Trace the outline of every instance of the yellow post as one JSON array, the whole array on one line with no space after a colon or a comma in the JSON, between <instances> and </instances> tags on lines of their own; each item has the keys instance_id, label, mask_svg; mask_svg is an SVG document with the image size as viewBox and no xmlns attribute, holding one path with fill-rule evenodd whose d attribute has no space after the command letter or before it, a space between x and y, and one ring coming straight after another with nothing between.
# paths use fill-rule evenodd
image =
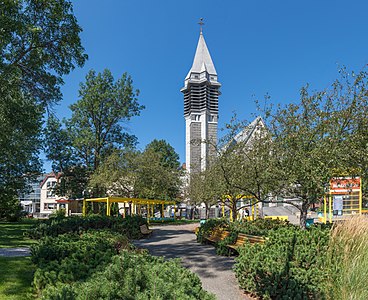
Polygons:
<instances>
[{"instance_id":1,"label":"yellow post","mask_svg":"<svg viewBox=\"0 0 368 300\"><path fill-rule=\"evenodd\" d=\"M360 183L359 198L359 213L361 216L362 212L362 178L360 178Z\"/></svg>"},{"instance_id":2,"label":"yellow post","mask_svg":"<svg viewBox=\"0 0 368 300\"><path fill-rule=\"evenodd\" d=\"M150 208L148 202L147 204L147 222L149 225L150 221Z\"/></svg>"},{"instance_id":3,"label":"yellow post","mask_svg":"<svg viewBox=\"0 0 368 300\"><path fill-rule=\"evenodd\" d=\"M329 222L332 223L332 195L333 194L329 193Z\"/></svg>"},{"instance_id":4,"label":"yellow post","mask_svg":"<svg viewBox=\"0 0 368 300\"><path fill-rule=\"evenodd\" d=\"M324 196L324 224L328 223L327 222L327 204L326 193Z\"/></svg>"},{"instance_id":5,"label":"yellow post","mask_svg":"<svg viewBox=\"0 0 368 300\"><path fill-rule=\"evenodd\" d=\"M84 216L86 216L86 199L83 199L83 203L82 214Z\"/></svg>"},{"instance_id":6,"label":"yellow post","mask_svg":"<svg viewBox=\"0 0 368 300\"><path fill-rule=\"evenodd\" d=\"M109 216L110 216L110 208L109 197L107 197L106 206L106 215Z\"/></svg>"},{"instance_id":7,"label":"yellow post","mask_svg":"<svg viewBox=\"0 0 368 300\"><path fill-rule=\"evenodd\" d=\"M225 202L226 201L222 200L222 216L224 219L225 215Z\"/></svg>"},{"instance_id":8,"label":"yellow post","mask_svg":"<svg viewBox=\"0 0 368 300\"><path fill-rule=\"evenodd\" d=\"M233 219L233 213L231 208L230 210L230 220L232 223Z\"/></svg>"},{"instance_id":9,"label":"yellow post","mask_svg":"<svg viewBox=\"0 0 368 300\"><path fill-rule=\"evenodd\" d=\"M254 220L257 218L257 203L255 203L254 206L255 207Z\"/></svg>"}]
</instances>

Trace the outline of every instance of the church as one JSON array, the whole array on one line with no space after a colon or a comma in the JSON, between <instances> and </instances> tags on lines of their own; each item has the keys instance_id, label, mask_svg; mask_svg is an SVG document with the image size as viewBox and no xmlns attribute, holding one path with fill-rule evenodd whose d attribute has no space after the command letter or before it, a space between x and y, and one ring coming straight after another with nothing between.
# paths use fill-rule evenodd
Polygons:
<instances>
[{"instance_id":1,"label":"church","mask_svg":"<svg viewBox=\"0 0 368 300\"><path fill-rule=\"evenodd\" d=\"M204 171L212 158L216 157L216 147L218 136L218 116L219 118L218 99L221 94L220 90L221 84L218 80L218 76L204 37L201 26L200 34L192 66L184 80L184 87L180 90L184 95L185 140L186 150L186 160L185 162L188 173ZM250 125L234 137L234 142L243 141L251 141L254 134L260 126L265 127L261 117L257 117ZM202 18L199 24L203 25Z\"/></svg>"}]
</instances>

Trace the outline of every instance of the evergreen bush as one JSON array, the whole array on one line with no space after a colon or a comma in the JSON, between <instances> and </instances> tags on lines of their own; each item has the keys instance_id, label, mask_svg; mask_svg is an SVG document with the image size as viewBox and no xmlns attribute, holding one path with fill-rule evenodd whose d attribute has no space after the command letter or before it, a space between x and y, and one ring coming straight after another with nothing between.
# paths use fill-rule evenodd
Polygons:
<instances>
[{"instance_id":1,"label":"evergreen bush","mask_svg":"<svg viewBox=\"0 0 368 300\"><path fill-rule=\"evenodd\" d=\"M47 220L42 220L27 232L28 236L35 239L39 239L46 236L53 237L67 233L80 233L92 229L107 229L124 234L129 238L133 239L137 239L141 237L139 226L147 223L145 219L140 216L125 216L127 218L102 216L98 215L92 215L84 217L73 216L71 217L64 217L59 215Z\"/></svg>"},{"instance_id":2,"label":"evergreen bush","mask_svg":"<svg viewBox=\"0 0 368 300\"><path fill-rule=\"evenodd\" d=\"M111 260L113 256L117 254L123 249L129 249L132 247L126 237L116 233L105 231L90 231L78 235L74 233L65 234L54 237L47 237L40 240L38 244L31 247L32 261L36 264L37 268L34 277L34 286L39 293L48 285L54 285L58 283L68 283L86 279L93 273L107 265Z\"/></svg>"},{"instance_id":3,"label":"evergreen bush","mask_svg":"<svg viewBox=\"0 0 368 300\"><path fill-rule=\"evenodd\" d=\"M328 247L329 231L318 226L313 226L308 230L301 230L296 227L283 227L269 231L268 240L263 244L245 244L239 251L239 256L236 260L235 268L235 272L241 287L247 292L258 296L264 299L324 299L324 283L329 270L325 267L326 253Z\"/></svg>"},{"instance_id":4,"label":"evergreen bush","mask_svg":"<svg viewBox=\"0 0 368 300\"><path fill-rule=\"evenodd\" d=\"M198 276L181 266L179 260L173 260L167 261L162 258L152 256L145 254L140 254L124 251L119 255L114 257L112 263L103 271L96 273L86 282L77 284L52 286L48 287L43 295L43 299L55 300L60 299L80 300L84 299L95 300L105 299L144 300L154 299L209 300L216 298L203 290Z\"/></svg>"}]
</instances>

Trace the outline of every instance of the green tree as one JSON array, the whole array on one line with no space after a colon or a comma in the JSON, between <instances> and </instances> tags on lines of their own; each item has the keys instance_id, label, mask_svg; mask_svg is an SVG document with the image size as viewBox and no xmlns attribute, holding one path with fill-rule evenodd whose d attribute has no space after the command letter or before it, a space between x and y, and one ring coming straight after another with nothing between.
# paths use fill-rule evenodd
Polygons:
<instances>
[{"instance_id":1,"label":"green tree","mask_svg":"<svg viewBox=\"0 0 368 300\"><path fill-rule=\"evenodd\" d=\"M138 162L138 157L142 154L138 151L133 149L128 148L126 149L114 151L109 157L102 162L98 168L92 175L88 184L92 187L99 187L105 195L109 193L111 195L123 197L138 197L136 189L136 183L138 176L137 170L139 161Z\"/></svg>"},{"instance_id":2,"label":"green tree","mask_svg":"<svg viewBox=\"0 0 368 300\"><path fill-rule=\"evenodd\" d=\"M95 179L99 176L103 176L104 170L99 169L102 162L107 161L103 168L110 168L112 160L117 158L112 156L108 159L115 151L134 147L136 143L136 136L128 134L123 125L134 116L138 116L144 107L138 103L139 90L134 90L131 77L126 73L119 79L115 81L113 76L109 70L105 69L103 73L97 73L92 70L88 72L85 83L81 83L79 92L80 98L77 102L71 105L72 115L70 119L64 120L65 128L54 119L50 119L47 129L47 158L53 161L54 169L64 174L56 188L62 194L70 197L97 196L105 194L108 181L101 185ZM99 170L93 180L89 181L96 170ZM92 182L96 185L91 186Z\"/></svg>"},{"instance_id":3,"label":"green tree","mask_svg":"<svg viewBox=\"0 0 368 300\"><path fill-rule=\"evenodd\" d=\"M131 77L126 73L119 79L115 82L113 76L109 70L105 69L103 73L96 74L92 69L87 74L85 83L81 83L79 92L80 98L76 103L70 106L72 113L71 119L66 122L68 132L71 137L73 146L78 156L86 167L92 171L96 170L103 159L111 154L114 149L121 149L127 146L134 146L136 143L136 137L127 133L124 129L123 124L128 121L134 116L138 116L144 107L138 103L137 97L140 91L134 89Z\"/></svg>"},{"instance_id":4,"label":"green tree","mask_svg":"<svg viewBox=\"0 0 368 300\"><path fill-rule=\"evenodd\" d=\"M171 168L173 169L177 169L180 167L179 156L175 151L175 150L169 143L164 140L160 140L154 139L152 142L147 145L146 150L147 151L151 150L159 154L161 162L161 164L165 167Z\"/></svg>"},{"instance_id":5,"label":"green tree","mask_svg":"<svg viewBox=\"0 0 368 300\"><path fill-rule=\"evenodd\" d=\"M300 210L300 227L305 228L308 209L315 203L321 202L330 178L337 176L357 176L366 177L367 163L366 153L367 147L367 107L366 72L349 75L343 69L341 79L334 82L331 87L325 90L310 93L307 87L301 89L299 102L277 107L275 110L271 106L264 112L267 117L268 130L271 138L269 144L265 143L253 148L257 153L261 149L265 154L269 153L269 163L265 165L260 164L257 180L261 179L262 187L271 195L280 197L283 201L275 198L262 201L267 202L281 202L288 203ZM245 182L251 182L248 178ZM266 149L265 153L262 148Z\"/></svg>"},{"instance_id":6,"label":"green tree","mask_svg":"<svg viewBox=\"0 0 368 300\"><path fill-rule=\"evenodd\" d=\"M206 218L209 218L209 214L211 206L219 204L221 200L225 194L223 194L223 178L217 169L212 165L205 170L198 173L194 172L190 174L189 183L186 192L192 204L199 205L204 204L206 209Z\"/></svg>"},{"instance_id":7,"label":"green tree","mask_svg":"<svg viewBox=\"0 0 368 300\"><path fill-rule=\"evenodd\" d=\"M264 113L267 127L258 134L253 134L253 140L245 139L234 143L234 136L240 137L239 131L247 132L241 122L229 125L230 132L220 152L216 163L221 171L221 180L218 180L218 185L223 187L223 193L228 192L232 197L237 194L251 196L257 201L267 203L276 203L281 202L291 204L300 211L300 227L305 228L308 209L322 199L329 181L334 176L361 176L365 182L367 175L367 151L368 147L367 138L367 85L365 72L349 75L343 70L341 79L334 82L331 87L323 91L310 93L307 87L301 89L300 102L277 107L268 106Z\"/></svg>"},{"instance_id":8,"label":"green tree","mask_svg":"<svg viewBox=\"0 0 368 300\"><path fill-rule=\"evenodd\" d=\"M62 75L67 74L77 66L82 67L87 57L81 44L80 37L81 29L74 15L71 2L64 0L20 0L16 1L2 1L0 7L0 22L1 26L0 45L0 84L21 89L24 94L29 94L40 103L44 105L61 99L60 87L63 83Z\"/></svg>"},{"instance_id":9,"label":"green tree","mask_svg":"<svg viewBox=\"0 0 368 300\"><path fill-rule=\"evenodd\" d=\"M17 194L26 187L26 180L29 175L40 171L41 164L38 159L38 155L41 145L40 137L43 114L50 104L56 102L61 99L60 87L63 83L62 76L68 73L77 66L82 66L86 59L79 37L81 30L72 12L72 6L69 1L61 0L39 1L33 0L1 1L0 6L0 130L0 167L1 171L0 186L0 202L5 204L13 201ZM7 210L1 208L2 213Z\"/></svg>"},{"instance_id":10,"label":"green tree","mask_svg":"<svg viewBox=\"0 0 368 300\"><path fill-rule=\"evenodd\" d=\"M181 184L181 171L176 167L180 162L173 160L168 164L167 154L169 153L169 158L178 157L173 147L165 141L160 141L159 146L161 147L156 147L158 144L156 139L152 143L148 144L143 152L128 148L116 151L105 160L101 164L96 171L91 177L90 184L91 187L99 187L104 194L108 193L115 196L132 197L136 197L152 199L176 199L179 195Z\"/></svg>"},{"instance_id":11,"label":"green tree","mask_svg":"<svg viewBox=\"0 0 368 300\"><path fill-rule=\"evenodd\" d=\"M152 199L177 199L179 195L181 184L181 171L176 167L180 164L178 160L173 160L173 157L178 157L171 145L163 141L162 140L161 147L156 148L157 144L156 140L150 143L139 157L138 169L137 170L138 178L136 184L136 189L140 197ZM170 156L171 161L167 160Z\"/></svg>"}]
</instances>

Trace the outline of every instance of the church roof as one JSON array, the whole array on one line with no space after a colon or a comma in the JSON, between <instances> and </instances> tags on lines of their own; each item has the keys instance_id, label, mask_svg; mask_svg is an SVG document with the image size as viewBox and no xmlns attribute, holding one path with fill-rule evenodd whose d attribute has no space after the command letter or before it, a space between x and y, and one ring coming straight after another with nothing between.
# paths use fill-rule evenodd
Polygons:
<instances>
[{"instance_id":1,"label":"church roof","mask_svg":"<svg viewBox=\"0 0 368 300\"><path fill-rule=\"evenodd\" d=\"M187 76L187 78L189 77L191 73L201 73L205 71L209 74L213 75L217 75L217 73L215 67L213 63L208 49L202 32L201 31L200 35L195 55L192 67Z\"/></svg>"},{"instance_id":2,"label":"church roof","mask_svg":"<svg viewBox=\"0 0 368 300\"><path fill-rule=\"evenodd\" d=\"M243 142L248 143L256 131L258 126L265 127L262 117L258 116L257 118L253 120L250 124L237 134L234 138L234 142L236 143Z\"/></svg>"}]
</instances>

